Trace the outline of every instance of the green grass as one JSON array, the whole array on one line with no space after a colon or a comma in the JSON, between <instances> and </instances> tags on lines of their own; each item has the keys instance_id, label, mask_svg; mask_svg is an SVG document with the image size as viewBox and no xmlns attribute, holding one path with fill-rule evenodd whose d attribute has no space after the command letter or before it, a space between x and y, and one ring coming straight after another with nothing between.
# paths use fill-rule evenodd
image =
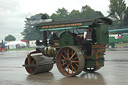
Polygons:
<instances>
[{"instance_id":1,"label":"green grass","mask_svg":"<svg viewBox=\"0 0 128 85\"><path fill-rule=\"evenodd\" d=\"M17 51L28 50L34 50L36 48L22 48L20 49L7 49L7 51Z\"/></svg>"},{"instance_id":2,"label":"green grass","mask_svg":"<svg viewBox=\"0 0 128 85\"><path fill-rule=\"evenodd\" d=\"M29 50L35 50L35 48L23 48L21 49L7 49L7 51L16 51ZM128 46L128 43L120 43L122 44L116 43L115 46Z\"/></svg>"},{"instance_id":3,"label":"green grass","mask_svg":"<svg viewBox=\"0 0 128 85\"><path fill-rule=\"evenodd\" d=\"M128 43L122 43L120 44L114 44L117 46L128 46Z\"/></svg>"}]
</instances>

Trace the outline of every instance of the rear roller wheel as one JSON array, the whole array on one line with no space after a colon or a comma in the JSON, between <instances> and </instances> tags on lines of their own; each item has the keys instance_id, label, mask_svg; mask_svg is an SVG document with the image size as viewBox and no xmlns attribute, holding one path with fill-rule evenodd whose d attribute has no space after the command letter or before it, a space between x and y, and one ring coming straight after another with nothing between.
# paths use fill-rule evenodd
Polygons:
<instances>
[{"instance_id":1,"label":"rear roller wheel","mask_svg":"<svg viewBox=\"0 0 128 85\"><path fill-rule=\"evenodd\" d=\"M56 63L59 70L61 74L65 75L66 76L74 76L78 74L84 69L85 61L81 51L76 47L72 46L68 47L64 47L61 49L59 51L57 55L57 63Z\"/></svg>"}]
</instances>

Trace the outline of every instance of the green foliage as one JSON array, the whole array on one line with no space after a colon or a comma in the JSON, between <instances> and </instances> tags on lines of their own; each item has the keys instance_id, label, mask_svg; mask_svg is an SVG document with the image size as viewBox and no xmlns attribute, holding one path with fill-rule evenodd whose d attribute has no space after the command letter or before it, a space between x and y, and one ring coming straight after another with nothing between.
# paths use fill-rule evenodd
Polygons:
<instances>
[{"instance_id":1,"label":"green foliage","mask_svg":"<svg viewBox=\"0 0 128 85\"><path fill-rule=\"evenodd\" d=\"M125 12L124 21L123 23L124 27L128 27L128 6Z\"/></svg>"},{"instance_id":2,"label":"green foliage","mask_svg":"<svg viewBox=\"0 0 128 85\"><path fill-rule=\"evenodd\" d=\"M125 14L126 8L125 0L110 0L109 11L108 12L110 17L111 17L117 21L119 21L120 26L123 28L123 22ZM117 25L118 25L118 24L117 23Z\"/></svg>"},{"instance_id":3,"label":"green foliage","mask_svg":"<svg viewBox=\"0 0 128 85\"><path fill-rule=\"evenodd\" d=\"M60 20L67 20L68 18L68 11L64 8L60 9L60 8L55 12L57 13L53 13L51 17L53 19L57 21Z\"/></svg>"},{"instance_id":4,"label":"green foliage","mask_svg":"<svg viewBox=\"0 0 128 85\"><path fill-rule=\"evenodd\" d=\"M87 5L82 7L81 17L83 18L94 17L99 17L104 15L100 12L96 11L89 6Z\"/></svg>"},{"instance_id":5,"label":"green foliage","mask_svg":"<svg viewBox=\"0 0 128 85\"><path fill-rule=\"evenodd\" d=\"M5 41L15 41L16 39L14 36L9 34L9 35L5 37Z\"/></svg>"},{"instance_id":6,"label":"green foliage","mask_svg":"<svg viewBox=\"0 0 128 85\"><path fill-rule=\"evenodd\" d=\"M70 12L68 18L71 19L79 19L81 16L80 12L78 11L80 10L72 10L71 13Z\"/></svg>"},{"instance_id":7,"label":"green foliage","mask_svg":"<svg viewBox=\"0 0 128 85\"><path fill-rule=\"evenodd\" d=\"M34 15L30 18L26 18L25 24L25 28L23 32L21 33L24 37L25 40L33 40L42 39L42 32L41 34L40 29L36 29L36 25L40 23L41 17L43 14L38 14ZM45 15L49 17L46 13Z\"/></svg>"},{"instance_id":8,"label":"green foliage","mask_svg":"<svg viewBox=\"0 0 128 85\"><path fill-rule=\"evenodd\" d=\"M110 0L109 10L108 13L109 11L109 16L110 16L116 19L121 20L123 17L126 10L126 7L125 0Z\"/></svg>"},{"instance_id":9,"label":"green foliage","mask_svg":"<svg viewBox=\"0 0 128 85\"><path fill-rule=\"evenodd\" d=\"M82 7L81 11L77 10L72 10L71 12L67 12L69 11L64 8L60 9L60 8L55 12L57 13L53 13L51 16L51 18L55 20L55 21L64 20L78 19L83 18L95 17L99 17L104 16L100 11L96 11L89 6L87 5Z\"/></svg>"},{"instance_id":10,"label":"green foliage","mask_svg":"<svg viewBox=\"0 0 128 85\"><path fill-rule=\"evenodd\" d=\"M55 13L54 12L51 16L52 19L55 20L59 20L58 15Z\"/></svg>"},{"instance_id":11,"label":"green foliage","mask_svg":"<svg viewBox=\"0 0 128 85\"><path fill-rule=\"evenodd\" d=\"M7 51L19 51L28 50L32 51L30 50L35 50L35 48L29 48L25 47L27 48L15 49L7 49Z\"/></svg>"}]
</instances>

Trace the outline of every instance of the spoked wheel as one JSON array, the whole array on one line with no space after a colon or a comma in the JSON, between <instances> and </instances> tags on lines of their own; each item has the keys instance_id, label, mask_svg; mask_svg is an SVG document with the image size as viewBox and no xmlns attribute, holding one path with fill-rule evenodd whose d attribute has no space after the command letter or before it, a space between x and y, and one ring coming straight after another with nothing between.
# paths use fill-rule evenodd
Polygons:
<instances>
[{"instance_id":1,"label":"spoked wheel","mask_svg":"<svg viewBox=\"0 0 128 85\"><path fill-rule=\"evenodd\" d=\"M83 71L87 72L88 73L92 73L100 69L100 67L98 68L87 68L85 67Z\"/></svg>"},{"instance_id":2,"label":"spoked wheel","mask_svg":"<svg viewBox=\"0 0 128 85\"><path fill-rule=\"evenodd\" d=\"M61 74L65 75L66 76L74 76L78 74L84 69L85 61L84 57L83 57L82 53L77 47L71 46L69 47L64 47L61 49L59 51L57 55L57 62L56 63L59 70Z\"/></svg>"}]
</instances>

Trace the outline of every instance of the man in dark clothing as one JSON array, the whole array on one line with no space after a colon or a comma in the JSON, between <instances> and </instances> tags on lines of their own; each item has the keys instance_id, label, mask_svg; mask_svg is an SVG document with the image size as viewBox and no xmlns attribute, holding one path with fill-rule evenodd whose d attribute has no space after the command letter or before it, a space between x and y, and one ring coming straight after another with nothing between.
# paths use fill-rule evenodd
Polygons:
<instances>
[{"instance_id":1,"label":"man in dark clothing","mask_svg":"<svg viewBox=\"0 0 128 85\"><path fill-rule=\"evenodd\" d=\"M54 32L53 30L52 35L49 41L49 43L52 47L54 44L54 40L58 40L58 37L55 30Z\"/></svg>"},{"instance_id":2,"label":"man in dark clothing","mask_svg":"<svg viewBox=\"0 0 128 85\"><path fill-rule=\"evenodd\" d=\"M56 35L56 31L54 31L53 30L52 35L50 39L51 40L57 40L58 38L57 33Z\"/></svg>"},{"instance_id":3,"label":"man in dark clothing","mask_svg":"<svg viewBox=\"0 0 128 85\"><path fill-rule=\"evenodd\" d=\"M81 44L82 44L82 47L81 47L83 51L87 53L87 55L91 55L91 46L93 42L93 45L96 41L96 31L94 28L93 29L91 25L90 25L87 31L85 32L87 32L86 39L83 40Z\"/></svg>"}]
</instances>

